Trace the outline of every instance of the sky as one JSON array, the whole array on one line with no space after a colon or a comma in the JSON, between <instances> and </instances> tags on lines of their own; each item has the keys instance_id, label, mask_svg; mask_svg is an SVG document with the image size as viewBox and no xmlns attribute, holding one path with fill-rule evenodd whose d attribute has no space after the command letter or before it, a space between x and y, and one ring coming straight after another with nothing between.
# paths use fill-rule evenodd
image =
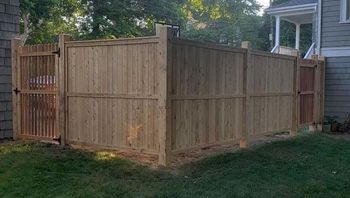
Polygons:
<instances>
[{"instance_id":1,"label":"sky","mask_svg":"<svg viewBox=\"0 0 350 198\"><path fill-rule=\"evenodd\" d=\"M269 5L269 1L271 0L257 0L259 4L261 4L263 7L260 12L260 14L262 14L264 9L266 9Z\"/></svg>"},{"instance_id":2,"label":"sky","mask_svg":"<svg viewBox=\"0 0 350 198\"><path fill-rule=\"evenodd\" d=\"M257 0L258 2L259 3L264 6L264 8L268 7L269 5L269 0Z\"/></svg>"}]
</instances>

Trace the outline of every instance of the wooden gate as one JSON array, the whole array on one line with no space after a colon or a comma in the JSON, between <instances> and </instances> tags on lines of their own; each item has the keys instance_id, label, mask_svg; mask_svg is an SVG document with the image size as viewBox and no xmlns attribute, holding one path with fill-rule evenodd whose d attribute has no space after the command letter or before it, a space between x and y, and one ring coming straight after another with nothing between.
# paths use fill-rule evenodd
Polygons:
<instances>
[{"instance_id":1,"label":"wooden gate","mask_svg":"<svg viewBox=\"0 0 350 198\"><path fill-rule=\"evenodd\" d=\"M301 59L299 63L300 68L299 69L300 74L299 86L299 126L303 126L315 124L315 123L320 121L318 118L319 112L319 108L321 92L321 88L320 90L322 79L322 74L321 69L322 65L316 60L311 60Z\"/></svg>"},{"instance_id":2,"label":"wooden gate","mask_svg":"<svg viewBox=\"0 0 350 198\"><path fill-rule=\"evenodd\" d=\"M18 126L14 129L17 137L21 138L50 139L50 140L58 138L56 127L56 120L57 116L56 105L57 92L56 81L57 77L56 77L58 62L58 58L55 52L58 48L57 44L46 44L44 45L18 46L15 54L17 59L13 59L15 65L13 68L13 97L15 102L14 105L15 122L14 126Z\"/></svg>"}]
</instances>

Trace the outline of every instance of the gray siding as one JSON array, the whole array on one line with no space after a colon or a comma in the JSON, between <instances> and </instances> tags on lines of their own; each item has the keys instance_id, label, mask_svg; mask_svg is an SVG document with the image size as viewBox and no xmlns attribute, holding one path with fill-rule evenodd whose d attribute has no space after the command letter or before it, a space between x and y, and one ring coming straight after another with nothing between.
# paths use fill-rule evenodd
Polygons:
<instances>
[{"instance_id":1,"label":"gray siding","mask_svg":"<svg viewBox=\"0 0 350 198\"><path fill-rule=\"evenodd\" d=\"M326 71L326 78L325 101L325 114L331 116L337 116L340 120L344 120L350 112L350 57L336 57L332 58L327 58Z\"/></svg>"},{"instance_id":2,"label":"gray siding","mask_svg":"<svg viewBox=\"0 0 350 198\"><path fill-rule=\"evenodd\" d=\"M339 23L340 21L340 0L323 0L322 3L322 23L321 46L324 47L343 47L350 46L350 24L343 24Z\"/></svg>"},{"instance_id":3,"label":"gray siding","mask_svg":"<svg viewBox=\"0 0 350 198\"><path fill-rule=\"evenodd\" d=\"M11 91L11 39L18 33L19 29L19 0L0 0L0 139L4 138L8 138L12 136L12 114Z\"/></svg>"}]
</instances>

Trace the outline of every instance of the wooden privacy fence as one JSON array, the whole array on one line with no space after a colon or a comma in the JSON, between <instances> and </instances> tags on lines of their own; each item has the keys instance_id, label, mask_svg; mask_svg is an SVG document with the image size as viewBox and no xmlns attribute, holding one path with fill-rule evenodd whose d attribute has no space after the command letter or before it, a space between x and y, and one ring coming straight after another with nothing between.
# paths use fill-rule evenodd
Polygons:
<instances>
[{"instance_id":1,"label":"wooden privacy fence","mask_svg":"<svg viewBox=\"0 0 350 198\"><path fill-rule=\"evenodd\" d=\"M160 165L169 165L173 156L177 153L215 145L239 143L244 148L250 140L272 133L290 130L294 136L298 127L307 124L321 123L323 116L323 102L324 62L316 60L303 61L293 56L280 55L251 50L247 43L242 44L242 48L232 48L203 43L172 37L172 33L166 28L161 28L158 35L154 37L114 40L82 41L70 41L68 36L60 35L58 49L56 45L31 51L34 47L17 47L14 40L13 60L14 90L20 90L20 94L14 93L15 128L17 136L26 135L42 138L60 137L62 144L80 144L108 148L123 149L158 155ZM27 93L34 95L28 99L23 95ZM29 61L20 57L31 57ZM33 125L33 120L40 125ZM51 53L57 50L56 54Z\"/></svg>"}]
</instances>

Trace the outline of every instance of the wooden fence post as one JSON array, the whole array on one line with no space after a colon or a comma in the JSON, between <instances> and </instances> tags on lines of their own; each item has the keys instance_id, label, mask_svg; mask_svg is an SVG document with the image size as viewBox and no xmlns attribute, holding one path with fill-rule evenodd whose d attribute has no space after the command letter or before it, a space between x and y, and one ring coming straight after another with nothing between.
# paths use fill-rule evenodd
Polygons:
<instances>
[{"instance_id":1,"label":"wooden fence post","mask_svg":"<svg viewBox=\"0 0 350 198\"><path fill-rule=\"evenodd\" d=\"M243 41L240 47L246 49L244 64L243 69L243 93L245 96L243 104L243 115L242 132L242 136L240 140L240 149L244 149L249 147L249 130L248 126L251 114L250 116L249 112L250 106L249 84L250 79L249 79L251 64L251 46L249 41Z\"/></svg>"},{"instance_id":2,"label":"wooden fence post","mask_svg":"<svg viewBox=\"0 0 350 198\"><path fill-rule=\"evenodd\" d=\"M157 35L160 39L158 50L158 90L159 94L158 105L158 122L159 144L159 158L158 163L159 165L167 167L171 165L171 118L171 103L168 98L170 83L172 83L168 79L171 75L171 55L172 51L171 40L171 32L169 28L165 27L157 26Z\"/></svg>"},{"instance_id":3,"label":"wooden fence post","mask_svg":"<svg viewBox=\"0 0 350 198\"><path fill-rule=\"evenodd\" d=\"M65 46L65 42L70 41L71 37L69 35L65 34L60 34L59 37L59 45L58 43L59 51L59 56L58 67L56 67L56 78L58 79L57 83L58 99L56 100L57 104L56 115L58 115L56 121L57 122L56 127L57 132L60 134L61 141L61 145L65 145L66 143L67 130L66 123L67 110L66 97L67 86L66 82L67 78L66 73L66 65L67 67L66 61L67 59Z\"/></svg>"},{"instance_id":4,"label":"wooden fence post","mask_svg":"<svg viewBox=\"0 0 350 198\"><path fill-rule=\"evenodd\" d=\"M18 52L21 41L20 39L13 39L11 42L11 54L12 74L12 90L15 90L18 86L18 78L17 74L18 70L17 69L19 65L18 60ZM19 117L20 115L18 110L19 106L19 101L20 99L18 95L16 95L13 91L12 96L12 108L13 112L12 116L13 122L12 120L13 128L13 139L16 140L18 136L20 128L19 130L19 127L18 123Z\"/></svg>"},{"instance_id":5,"label":"wooden fence post","mask_svg":"<svg viewBox=\"0 0 350 198\"><path fill-rule=\"evenodd\" d=\"M299 75L300 61L300 57L299 52L295 52L294 54L291 54L296 57L294 69L293 89L294 93L293 99L293 103L292 122L292 128L290 132L290 136L293 137L297 136L298 129L299 105L298 101L299 95L298 96L299 88Z\"/></svg>"}]
</instances>

